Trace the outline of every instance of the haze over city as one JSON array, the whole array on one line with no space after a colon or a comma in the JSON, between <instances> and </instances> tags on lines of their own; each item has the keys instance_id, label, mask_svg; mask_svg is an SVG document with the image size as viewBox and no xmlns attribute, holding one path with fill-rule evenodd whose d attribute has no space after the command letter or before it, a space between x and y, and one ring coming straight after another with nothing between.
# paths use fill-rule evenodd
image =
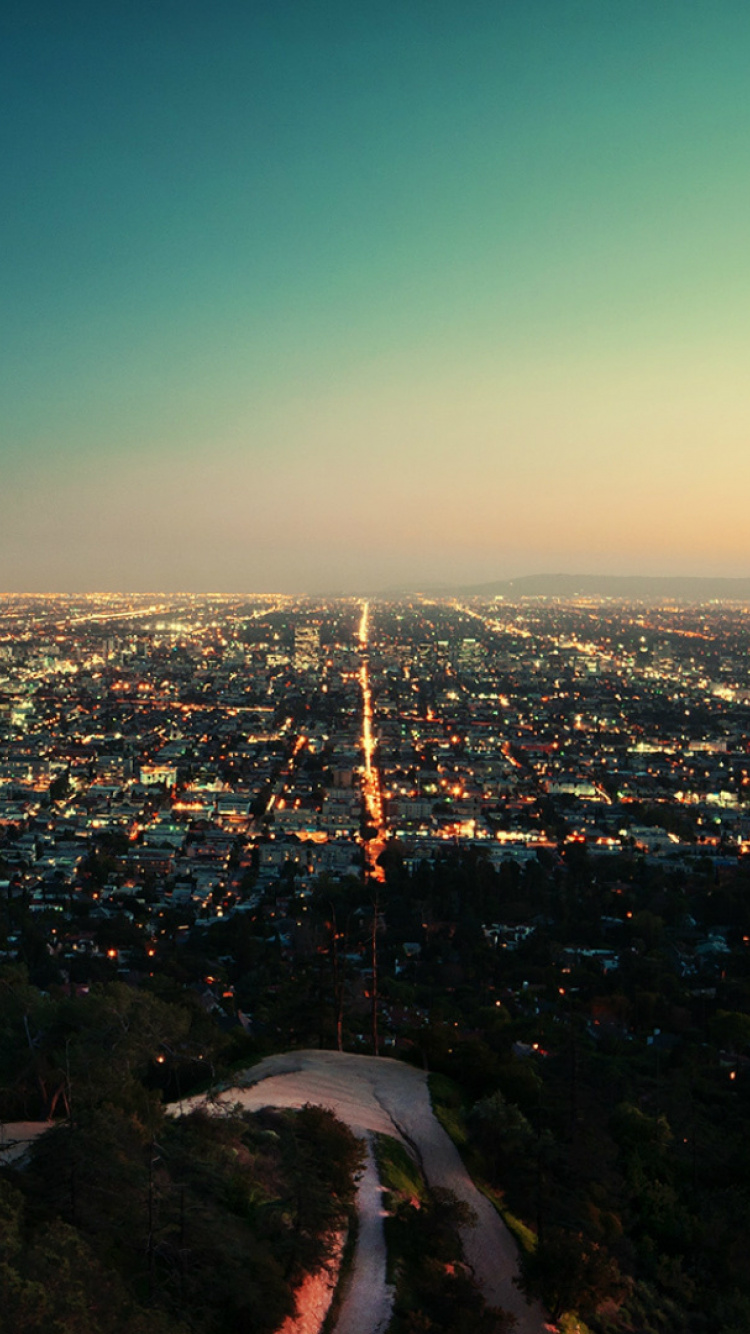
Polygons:
<instances>
[{"instance_id":1,"label":"haze over city","mask_svg":"<svg viewBox=\"0 0 750 1334\"><path fill-rule=\"evenodd\" d=\"M0 587L16 591L145 589L343 591L505 578L545 571L747 576L748 399L745 373L749 315L746 226L750 147L747 66L750 14L744 4L612 3L319 3L59 5L25 2L2 7L4 209L0 223L3 284Z\"/></svg>"}]
</instances>

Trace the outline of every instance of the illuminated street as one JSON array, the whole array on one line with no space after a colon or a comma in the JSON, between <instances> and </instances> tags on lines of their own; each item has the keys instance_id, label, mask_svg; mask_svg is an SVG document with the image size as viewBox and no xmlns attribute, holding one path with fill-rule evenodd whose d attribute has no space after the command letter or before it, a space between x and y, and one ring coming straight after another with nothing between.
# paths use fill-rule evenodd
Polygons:
<instances>
[{"instance_id":1,"label":"illuminated street","mask_svg":"<svg viewBox=\"0 0 750 1334\"><path fill-rule=\"evenodd\" d=\"M382 883L385 874L377 861L386 843L386 836L379 771L373 763L373 755L377 744L373 734L373 713L367 652L369 643L369 603L365 600L357 634L363 656L360 671L360 682L362 698L362 748L364 756L364 769L362 781L362 790L367 816L367 823L377 831L375 836L365 842L365 854L368 874Z\"/></svg>"}]
</instances>

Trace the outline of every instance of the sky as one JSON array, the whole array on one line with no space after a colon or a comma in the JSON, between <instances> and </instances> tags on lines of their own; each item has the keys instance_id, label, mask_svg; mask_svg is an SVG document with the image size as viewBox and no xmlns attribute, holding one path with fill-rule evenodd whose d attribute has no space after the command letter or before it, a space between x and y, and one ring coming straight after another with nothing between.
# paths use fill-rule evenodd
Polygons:
<instances>
[{"instance_id":1,"label":"sky","mask_svg":"<svg viewBox=\"0 0 750 1334\"><path fill-rule=\"evenodd\" d=\"M147 0L4 0L0 20L0 590L13 591L141 590L351 592L500 579L541 572L750 575L750 12L746 0Z\"/></svg>"}]
</instances>

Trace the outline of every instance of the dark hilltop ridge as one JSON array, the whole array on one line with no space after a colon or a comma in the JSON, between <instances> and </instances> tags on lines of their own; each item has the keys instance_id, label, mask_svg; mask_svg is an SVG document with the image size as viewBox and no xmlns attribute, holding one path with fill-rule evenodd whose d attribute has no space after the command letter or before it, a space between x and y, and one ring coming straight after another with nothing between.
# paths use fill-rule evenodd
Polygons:
<instances>
[{"instance_id":1,"label":"dark hilltop ridge","mask_svg":"<svg viewBox=\"0 0 750 1334\"><path fill-rule=\"evenodd\" d=\"M496 581L464 587L461 592L483 596L568 598L583 596L643 600L670 600L698 603L710 601L750 601L750 578L700 577L581 575L559 574L537 574L509 580Z\"/></svg>"}]
</instances>

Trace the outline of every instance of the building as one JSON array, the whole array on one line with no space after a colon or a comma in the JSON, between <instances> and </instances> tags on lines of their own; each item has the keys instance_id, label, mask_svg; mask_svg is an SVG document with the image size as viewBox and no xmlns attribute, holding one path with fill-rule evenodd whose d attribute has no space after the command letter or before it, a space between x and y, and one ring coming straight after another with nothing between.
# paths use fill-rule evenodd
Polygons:
<instances>
[{"instance_id":1,"label":"building","mask_svg":"<svg viewBox=\"0 0 750 1334\"><path fill-rule=\"evenodd\" d=\"M312 625L300 625L295 628L294 645L294 667L297 672L315 671L318 666L320 651L320 631L318 626Z\"/></svg>"}]
</instances>

